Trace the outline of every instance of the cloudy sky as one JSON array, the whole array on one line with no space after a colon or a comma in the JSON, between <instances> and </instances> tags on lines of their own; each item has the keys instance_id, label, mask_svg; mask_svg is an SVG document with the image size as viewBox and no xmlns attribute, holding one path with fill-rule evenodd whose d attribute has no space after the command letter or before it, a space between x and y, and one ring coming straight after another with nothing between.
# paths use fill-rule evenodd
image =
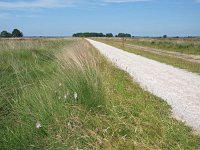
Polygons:
<instances>
[{"instance_id":1,"label":"cloudy sky","mask_svg":"<svg viewBox=\"0 0 200 150\"><path fill-rule=\"evenodd\" d=\"M70 35L76 32L102 32L104 33L111 32L115 34L119 32L126 32L134 35L153 36L158 36L166 34L170 36L189 36L187 35L196 36L200 36L200 0L0 0L0 31L7 30L11 32L13 28L17 28L23 31L26 36L41 36L39 35L48 36L59 36Z\"/></svg>"}]
</instances>

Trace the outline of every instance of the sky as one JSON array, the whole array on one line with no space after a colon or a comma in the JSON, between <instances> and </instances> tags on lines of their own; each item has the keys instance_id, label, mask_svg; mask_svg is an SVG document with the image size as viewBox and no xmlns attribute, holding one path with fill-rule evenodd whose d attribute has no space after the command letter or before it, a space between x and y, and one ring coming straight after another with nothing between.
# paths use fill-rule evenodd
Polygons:
<instances>
[{"instance_id":1,"label":"sky","mask_svg":"<svg viewBox=\"0 0 200 150\"><path fill-rule=\"evenodd\" d=\"M136 36L160 36L164 35L173 36L200 36L200 0L0 0L0 31L5 30L12 32L13 28L17 28L23 32L25 36L68 36L78 32L95 32L110 33L116 34L121 32L125 33L129 33Z\"/></svg>"}]
</instances>

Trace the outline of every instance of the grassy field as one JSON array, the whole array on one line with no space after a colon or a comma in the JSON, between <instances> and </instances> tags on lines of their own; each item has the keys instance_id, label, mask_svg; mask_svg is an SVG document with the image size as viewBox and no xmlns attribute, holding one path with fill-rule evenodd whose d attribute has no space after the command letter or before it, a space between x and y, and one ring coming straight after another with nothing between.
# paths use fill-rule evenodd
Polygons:
<instances>
[{"instance_id":1,"label":"grassy field","mask_svg":"<svg viewBox=\"0 0 200 150\"><path fill-rule=\"evenodd\" d=\"M34 40L0 40L0 140L0 149L42 149L119 149L124 150L139 149L144 150L167 149L171 150L176 149L196 149L200 148L200 136L194 135L191 129L182 123L177 121L171 117L171 110L169 106L159 98L141 89L137 83L133 82L129 75L115 67L106 60L88 43L84 40L80 39L54 39L50 40L40 39Z\"/></svg>"},{"instance_id":2,"label":"grassy field","mask_svg":"<svg viewBox=\"0 0 200 150\"><path fill-rule=\"evenodd\" d=\"M108 39L102 38L95 38L93 39L116 47L127 51L133 53L149 58L157 61L171 65L182 69L185 69L192 72L200 74L200 65L199 63L191 62L178 58L174 57L166 56L164 56L150 52L146 51L139 50L125 46L123 46L121 40L117 39L117 40L113 38ZM116 42L117 41L119 42Z\"/></svg>"},{"instance_id":3,"label":"grassy field","mask_svg":"<svg viewBox=\"0 0 200 150\"><path fill-rule=\"evenodd\" d=\"M131 38L133 39L128 39L124 42L127 44L132 44L149 47L153 48L157 48L163 50L173 51L182 53L187 54L200 55L200 38L165 38L167 39L161 38ZM112 41L121 42L122 44L122 40L119 38L113 38Z\"/></svg>"}]
</instances>

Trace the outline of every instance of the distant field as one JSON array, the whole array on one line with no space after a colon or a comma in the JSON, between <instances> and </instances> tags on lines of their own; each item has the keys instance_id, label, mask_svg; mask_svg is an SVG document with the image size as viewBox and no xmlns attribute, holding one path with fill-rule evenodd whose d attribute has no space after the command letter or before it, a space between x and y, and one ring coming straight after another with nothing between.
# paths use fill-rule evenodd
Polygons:
<instances>
[{"instance_id":1,"label":"distant field","mask_svg":"<svg viewBox=\"0 0 200 150\"><path fill-rule=\"evenodd\" d=\"M164 101L146 91L142 90L138 84L132 81L131 77L111 64L93 47L86 41L82 39L73 38L69 39L43 39L25 40L21 39L15 40L0 40L0 138L0 149L73 149L137 149L147 150L164 149L190 149L195 150L200 147L200 136L194 135L190 128L172 118L170 108Z\"/></svg>"},{"instance_id":2,"label":"distant field","mask_svg":"<svg viewBox=\"0 0 200 150\"><path fill-rule=\"evenodd\" d=\"M200 55L200 38L165 38L167 39L161 38L134 38L130 39L127 39L125 42L125 43L130 44L134 44L148 47L162 49L160 50L165 50L178 52L186 54L189 54ZM113 38L112 40L117 42L121 42L122 40L119 38Z\"/></svg>"},{"instance_id":3,"label":"distant field","mask_svg":"<svg viewBox=\"0 0 200 150\"><path fill-rule=\"evenodd\" d=\"M123 43L121 38L94 38L94 40L100 41L122 49L145 57L161 62L177 67L183 69L200 74L200 63L193 62L189 61L176 57L176 54L170 56L166 55L159 54L149 51L145 51L130 47L129 45L125 45L128 43L130 43L134 41L134 44L139 45L141 44L140 40L142 41L144 39L127 39L124 43L125 43L124 45ZM200 40L198 39L182 39L183 41L192 42L197 42L197 44ZM176 43L177 41L177 39L167 39L166 41L171 41L171 43ZM172 51L183 51L180 49L176 49ZM198 50L193 53L197 54L199 57L198 52L199 54ZM149 40L151 39L146 39L144 40L148 40L148 42L144 42L144 43L148 43L150 42ZM165 38L162 40L159 41L165 42ZM188 58L186 53L184 57ZM156 40L158 39L153 39ZM145 46L147 46L146 44ZM148 47L147 48L148 50Z\"/></svg>"}]
</instances>

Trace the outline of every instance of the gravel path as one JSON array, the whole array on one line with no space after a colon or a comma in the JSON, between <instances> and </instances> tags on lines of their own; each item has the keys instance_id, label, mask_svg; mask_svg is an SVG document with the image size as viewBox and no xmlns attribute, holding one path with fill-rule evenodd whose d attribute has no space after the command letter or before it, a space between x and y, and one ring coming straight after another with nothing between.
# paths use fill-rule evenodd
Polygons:
<instances>
[{"instance_id":1,"label":"gravel path","mask_svg":"<svg viewBox=\"0 0 200 150\"><path fill-rule=\"evenodd\" d=\"M194 128L195 130L200 131L200 76L196 74L188 72L184 70L178 69L169 65L164 64L135 54L126 52L122 50L93 40L87 39L91 44L95 47L104 55L114 63L121 69L128 72L144 89L149 91L155 95L167 101L172 107L173 114L178 120L182 120L188 125Z\"/></svg>"}]
</instances>

